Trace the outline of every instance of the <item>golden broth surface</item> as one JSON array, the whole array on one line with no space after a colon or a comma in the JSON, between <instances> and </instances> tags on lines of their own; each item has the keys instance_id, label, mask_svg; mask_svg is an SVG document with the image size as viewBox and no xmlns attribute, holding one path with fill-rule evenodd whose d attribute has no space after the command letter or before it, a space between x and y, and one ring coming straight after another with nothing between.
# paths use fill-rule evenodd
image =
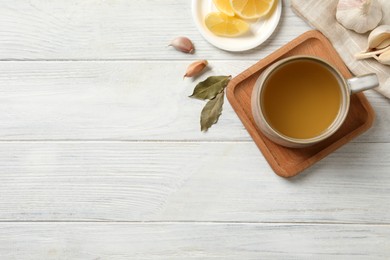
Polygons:
<instances>
[{"instance_id":1,"label":"golden broth surface","mask_svg":"<svg viewBox=\"0 0 390 260\"><path fill-rule=\"evenodd\" d=\"M316 137L326 130L333 122L336 118L339 112L341 101L341 91L339 86L339 82L335 75L326 67L314 61L306 60L300 60L296 61L290 61L278 68L270 74L263 87L261 97L261 104L265 118L272 128L278 132L286 136L299 139L306 139Z\"/></svg>"}]
</instances>

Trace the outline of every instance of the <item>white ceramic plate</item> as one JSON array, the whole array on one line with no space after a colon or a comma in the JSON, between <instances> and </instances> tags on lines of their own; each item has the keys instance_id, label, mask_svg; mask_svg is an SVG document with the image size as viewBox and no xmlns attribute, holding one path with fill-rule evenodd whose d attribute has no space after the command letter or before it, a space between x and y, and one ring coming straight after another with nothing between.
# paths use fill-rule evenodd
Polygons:
<instances>
[{"instance_id":1,"label":"white ceramic plate","mask_svg":"<svg viewBox=\"0 0 390 260\"><path fill-rule=\"evenodd\" d=\"M271 36L278 24L281 16L282 4L282 0L277 0L276 6L272 14L263 19L261 18L256 21L250 23L250 31L243 35L235 38L221 37L215 35L209 31L205 25L204 20L208 13L218 11L214 5L212 0L192 0L192 14L196 25L201 34L208 42L217 47L224 50L236 52L248 50L257 47Z\"/></svg>"}]
</instances>

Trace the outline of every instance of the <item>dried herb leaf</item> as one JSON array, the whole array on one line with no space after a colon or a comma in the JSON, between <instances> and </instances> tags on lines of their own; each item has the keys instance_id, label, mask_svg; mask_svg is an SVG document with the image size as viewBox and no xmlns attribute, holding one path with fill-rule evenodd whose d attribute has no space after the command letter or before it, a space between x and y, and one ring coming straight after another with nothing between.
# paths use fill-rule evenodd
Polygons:
<instances>
[{"instance_id":1,"label":"dried herb leaf","mask_svg":"<svg viewBox=\"0 0 390 260\"><path fill-rule=\"evenodd\" d=\"M213 124L217 123L218 119L222 112L222 108L224 101L224 91L222 90L215 98L207 102L201 113L200 123L201 125L201 131L207 131Z\"/></svg>"},{"instance_id":2,"label":"dried herb leaf","mask_svg":"<svg viewBox=\"0 0 390 260\"><path fill-rule=\"evenodd\" d=\"M206 80L201 82L197 84L192 95L189 97L191 97L203 100L209 99L210 100L216 97L216 95L222 91L227 85L229 82L231 78L231 76L211 76L206 79Z\"/></svg>"}]
</instances>

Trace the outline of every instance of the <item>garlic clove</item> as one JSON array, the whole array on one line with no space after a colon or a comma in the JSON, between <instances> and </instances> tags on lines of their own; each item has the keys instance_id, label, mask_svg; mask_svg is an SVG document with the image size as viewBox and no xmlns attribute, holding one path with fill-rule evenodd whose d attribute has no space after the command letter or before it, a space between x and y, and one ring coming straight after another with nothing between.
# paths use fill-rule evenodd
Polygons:
<instances>
[{"instance_id":1,"label":"garlic clove","mask_svg":"<svg viewBox=\"0 0 390 260\"><path fill-rule=\"evenodd\" d=\"M374 49L381 49L386 47L390 45L390 25L382 25L380 26L379 26L371 32L368 38L368 46L367 50Z\"/></svg>"},{"instance_id":2,"label":"garlic clove","mask_svg":"<svg viewBox=\"0 0 390 260\"><path fill-rule=\"evenodd\" d=\"M193 44L189 38L185 37L176 37L169 45L169 46L173 46L175 49L185 53L190 53L191 55L194 51L195 50Z\"/></svg>"},{"instance_id":3,"label":"garlic clove","mask_svg":"<svg viewBox=\"0 0 390 260\"><path fill-rule=\"evenodd\" d=\"M388 49L388 50L384 52L377 57L377 60L381 63L386 65L390 65L390 49Z\"/></svg>"},{"instance_id":4,"label":"garlic clove","mask_svg":"<svg viewBox=\"0 0 390 260\"><path fill-rule=\"evenodd\" d=\"M367 50L361 53L356 54L355 57L358 59L375 58L381 63L388 65L390 65L389 57L390 49L390 25L381 25L375 29L371 32L368 38L368 46Z\"/></svg>"},{"instance_id":5,"label":"garlic clove","mask_svg":"<svg viewBox=\"0 0 390 260\"><path fill-rule=\"evenodd\" d=\"M383 49L389 46L390 46L390 38L388 39L387 39L380 43L376 48L377 49Z\"/></svg>"},{"instance_id":6,"label":"garlic clove","mask_svg":"<svg viewBox=\"0 0 390 260\"><path fill-rule=\"evenodd\" d=\"M378 0L339 0L337 7L336 16L337 21L345 27L345 28L353 30L358 33L364 33L375 28L379 24L382 19L382 9L380 4Z\"/></svg>"},{"instance_id":7,"label":"garlic clove","mask_svg":"<svg viewBox=\"0 0 390 260\"><path fill-rule=\"evenodd\" d=\"M362 52L362 53L355 54L355 58L359 60L361 59L372 58L378 58L378 55L380 55L385 52L390 51L390 46L387 47L383 49L371 51Z\"/></svg>"},{"instance_id":8,"label":"garlic clove","mask_svg":"<svg viewBox=\"0 0 390 260\"><path fill-rule=\"evenodd\" d=\"M189 65L185 74L184 77L192 77L200 73L208 64L207 60L198 60Z\"/></svg>"}]
</instances>

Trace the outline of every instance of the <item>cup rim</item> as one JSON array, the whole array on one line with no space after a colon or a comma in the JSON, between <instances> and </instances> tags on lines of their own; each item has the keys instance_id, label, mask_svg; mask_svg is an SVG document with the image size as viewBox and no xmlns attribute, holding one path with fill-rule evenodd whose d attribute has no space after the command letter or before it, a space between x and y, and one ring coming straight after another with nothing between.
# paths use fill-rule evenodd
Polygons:
<instances>
[{"instance_id":1,"label":"cup rim","mask_svg":"<svg viewBox=\"0 0 390 260\"><path fill-rule=\"evenodd\" d=\"M264 70L263 73L267 73L259 77L255 84L259 88L258 91L256 101L256 108L258 109L261 119L267 127L272 133L286 141L301 145L316 143L321 141L331 136L337 131L344 121L348 113L349 108L350 104L350 96L348 84L346 80L342 74L332 65L327 61L321 58L315 56L305 55L297 55L289 57L277 61ZM338 78L339 82L339 86L342 91L341 103L338 115L336 117L330 126L324 131L320 135L310 138L302 139L290 137L283 134L276 130L269 124L264 115L261 106L261 96L263 89L264 83L275 70L285 64L292 61L297 60L301 60L304 59L311 60L315 62L321 63L327 67Z\"/></svg>"}]
</instances>

